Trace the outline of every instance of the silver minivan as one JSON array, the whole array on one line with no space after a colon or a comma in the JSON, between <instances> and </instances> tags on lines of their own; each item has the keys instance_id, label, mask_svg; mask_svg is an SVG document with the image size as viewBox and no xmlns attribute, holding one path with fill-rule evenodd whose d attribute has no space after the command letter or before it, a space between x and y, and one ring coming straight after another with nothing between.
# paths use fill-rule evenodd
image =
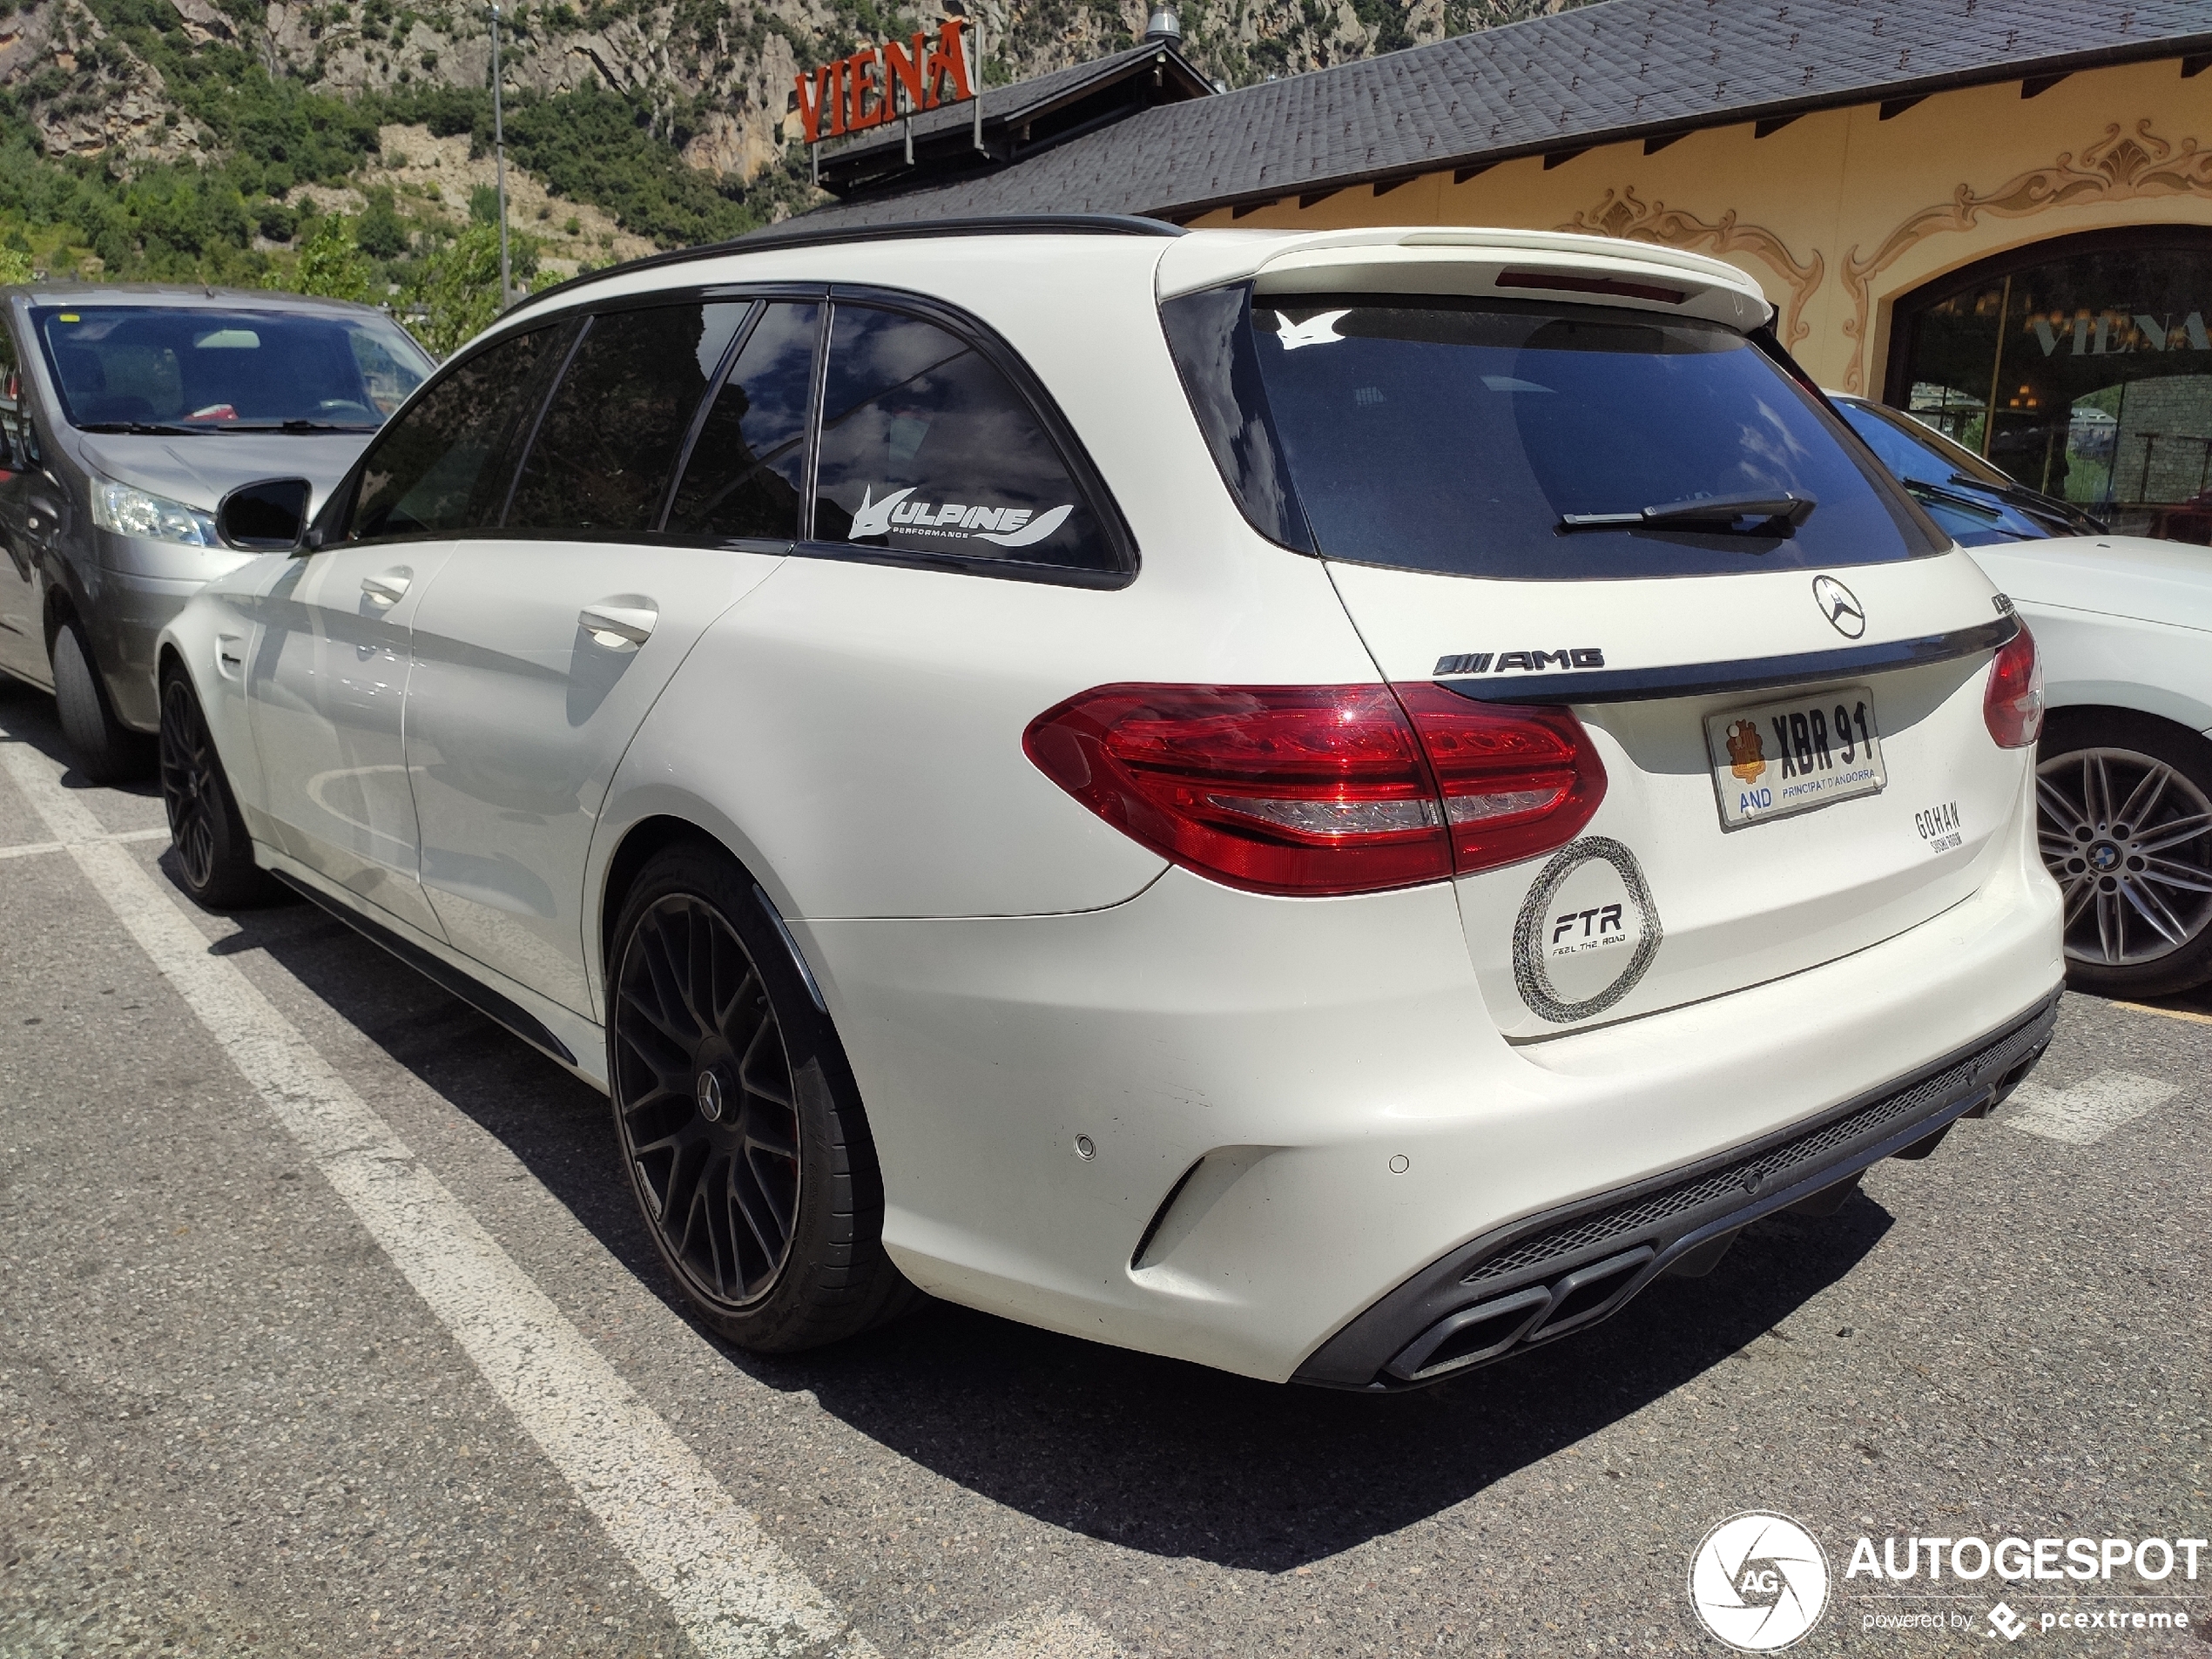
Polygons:
<instances>
[{"instance_id":1,"label":"silver minivan","mask_svg":"<svg viewBox=\"0 0 2212 1659\"><path fill-rule=\"evenodd\" d=\"M97 782L150 770L158 713L153 642L199 585L246 561L215 535L213 511L227 490L278 473L311 479L316 498L336 483L387 417L432 370L431 360L388 315L364 305L277 293L131 283L0 288L0 670L53 692L79 770Z\"/></svg>"}]
</instances>

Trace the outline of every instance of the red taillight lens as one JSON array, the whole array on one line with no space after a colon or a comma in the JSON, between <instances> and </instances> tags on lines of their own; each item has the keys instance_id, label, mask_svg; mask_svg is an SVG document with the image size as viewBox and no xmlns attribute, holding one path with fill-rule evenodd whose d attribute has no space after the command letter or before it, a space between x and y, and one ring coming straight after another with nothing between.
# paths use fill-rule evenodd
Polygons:
<instances>
[{"instance_id":1,"label":"red taillight lens","mask_svg":"<svg viewBox=\"0 0 2212 1659\"><path fill-rule=\"evenodd\" d=\"M1528 857L1565 842L1586 822L1603 793L1604 774L1578 722L1566 711L1494 708L1427 686L1238 687L1123 685L1088 691L1039 717L1025 733L1024 750L1041 770L1109 823L1175 861L1233 887L1286 894L1344 894L1408 886Z\"/></svg>"},{"instance_id":2,"label":"red taillight lens","mask_svg":"<svg viewBox=\"0 0 2212 1659\"><path fill-rule=\"evenodd\" d=\"M1495 867L1551 851L1570 840L1588 821L1604 796L1608 778L1580 720L1567 709L1494 705L1474 702L1432 683L1397 686L1398 697L1412 718L1439 784L1450 830L1455 870L1460 874Z\"/></svg>"},{"instance_id":3,"label":"red taillight lens","mask_svg":"<svg viewBox=\"0 0 2212 1659\"><path fill-rule=\"evenodd\" d=\"M1989 732L2000 747L2023 748L2036 743L2043 723L2045 699L2043 672L2033 636L2023 624L2016 636L1995 654L1985 691L1985 718Z\"/></svg>"}]
</instances>

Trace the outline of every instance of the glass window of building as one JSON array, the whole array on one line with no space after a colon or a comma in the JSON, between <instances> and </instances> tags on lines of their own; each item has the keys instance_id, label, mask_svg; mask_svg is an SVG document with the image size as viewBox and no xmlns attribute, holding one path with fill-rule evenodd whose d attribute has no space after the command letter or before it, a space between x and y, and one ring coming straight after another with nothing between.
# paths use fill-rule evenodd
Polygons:
<instances>
[{"instance_id":1,"label":"glass window of building","mask_svg":"<svg viewBox=\"0 0 2212 1659\"><path fill-rule=\"evenodd\" d=\"M2082 506L2116 530L2212 544L2212 232L2179 228L2089 234L2045 243L1951 274L1898 301L1885 401L1920 417L2025 485Z\"/></svg>"}]
</instances>

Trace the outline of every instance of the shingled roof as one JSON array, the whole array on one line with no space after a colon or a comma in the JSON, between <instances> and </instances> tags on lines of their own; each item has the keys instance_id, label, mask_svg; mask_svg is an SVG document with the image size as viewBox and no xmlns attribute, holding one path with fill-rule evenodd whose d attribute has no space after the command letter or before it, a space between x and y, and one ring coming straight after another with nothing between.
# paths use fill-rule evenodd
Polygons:
<instances>
[{"instance_id":1,"label":"shingled roof","mask_svg":"<svg viewBox=\"0 0 2212 1659\"><path fill-rule=\"evenodd\" d=\"M1642 137L1649 144L1701 127L1782 119L1824 108L1880 102L1891 109L1933 92L1977 84L2042 80L2111 64L2180 56L2188 75L2212 63L2212 0L2134 0L2114 6L2074 0L1604 0L1600 3L1194 101L1155 107L974 179L817 210L806 223L871 223L1042 211L1141 214L1183 219L1217 208L1537 154L1552 155Z\"/></svg>"}]
</instances>

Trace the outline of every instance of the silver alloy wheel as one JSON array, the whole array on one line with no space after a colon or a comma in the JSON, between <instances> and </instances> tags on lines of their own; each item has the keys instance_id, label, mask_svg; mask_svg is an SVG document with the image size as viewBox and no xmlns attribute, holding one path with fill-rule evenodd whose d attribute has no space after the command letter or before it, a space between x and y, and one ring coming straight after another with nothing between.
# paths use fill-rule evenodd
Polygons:
<instances>
[{"instance_id":1,"label":"silver alloy wheel","mask_svg":"<svg viewBox=\"0 0 2212 1659\"><path fill-rule=\"evenodd\" d=\"M2129 967L2157 961L2199 937L2212 922L2212 801L2188 776L2152 756L2123 747L2090 746L2058 754L2038 765L2039 831L2044 860L2064 890L2066 954L2071 961L2110 968Z\"/></svg>"}]
</instances>

